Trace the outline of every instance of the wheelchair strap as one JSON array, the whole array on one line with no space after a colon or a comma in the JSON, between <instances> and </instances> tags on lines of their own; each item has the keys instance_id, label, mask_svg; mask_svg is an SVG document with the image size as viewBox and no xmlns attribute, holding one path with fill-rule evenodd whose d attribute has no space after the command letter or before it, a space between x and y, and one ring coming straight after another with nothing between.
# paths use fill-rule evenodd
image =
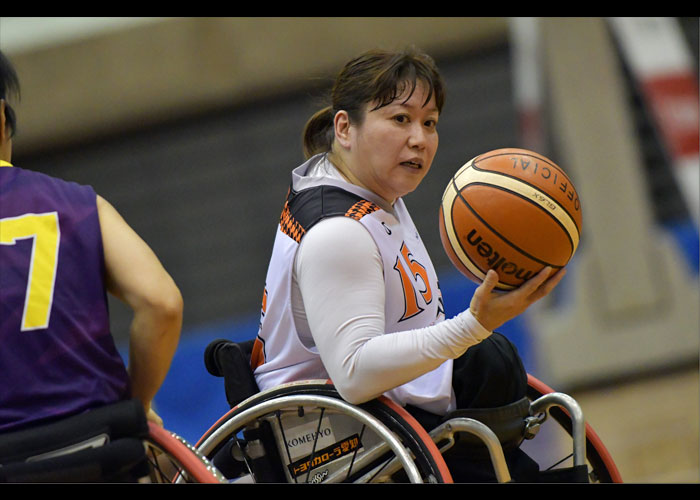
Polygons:
<instances>
[{"instance_id":1,"label":"wheelchair strap","mask_svg":"<svg viewBox=\"0 0 700 500\"><path fill-rule=\"evenodd\" d=\"M505 450L514 448L520 445L524 439L525 419L529 415L530 401L525 397L515 402L504 406L493 408L478 408L454 410L443 417L442 422L455 418L469 418L480 421L486 425L495 433ZM469 434L459 435L458 444L463 445L482 444L478 438Z\"/></svg>"}]
</instances>

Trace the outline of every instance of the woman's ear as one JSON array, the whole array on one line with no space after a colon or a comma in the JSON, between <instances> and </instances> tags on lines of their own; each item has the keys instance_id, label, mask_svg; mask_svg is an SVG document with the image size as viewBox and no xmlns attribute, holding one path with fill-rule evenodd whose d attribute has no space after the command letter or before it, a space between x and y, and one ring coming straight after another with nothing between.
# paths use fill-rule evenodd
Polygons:
<instances>
[{"instance_id":1,"label":"woman's ear","mask_svg":"<svg viewBox=\"0 0 700 500\"><path fill-rule=\"evenodd\" d=\"M0 99L0 160L7 162L11 161L12 152L11 135L11 131L8 126L5 114L6 110L6 104L4 99Z\"/></svg>"},{"instance_id":2,"label":"woman's ear","mask_svg":"<svg viewBox=\"0 0 700 500\"><path fill-rule=\"evenodd\" d=\"M0 99L0 148L9 138L10 132L7 128L7 124L5 112L6 112L6 105L4 99Z\"/></svg>"},{"instance_id":3,"label":"woman's ear","mask_svg":"<svg viewBox=\"0 0 700 500\"><path fill-rule=\"evenodd\" d=\"M336 113L334 117L334 127L335 137L339 144L345 148L350 148L350 128L351 126L349 116L347 111L341 110Z\"/></svg>"},{"instance_id":4,"label":"woman's ear","mask_svg":"<svg viewBox=\"0 0 700 500\"><path fill-rule=\"evenodd\" d=\"M5 100L0 98L0 145L5 141L6 130L5 129L6 125L5 110Z\"/></svg>"}]
</instances>

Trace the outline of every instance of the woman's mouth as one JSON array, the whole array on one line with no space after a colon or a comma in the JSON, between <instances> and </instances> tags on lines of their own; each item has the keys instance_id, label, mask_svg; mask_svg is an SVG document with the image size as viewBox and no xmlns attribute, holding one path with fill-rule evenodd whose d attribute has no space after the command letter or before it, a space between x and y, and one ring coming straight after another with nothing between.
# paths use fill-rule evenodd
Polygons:
<instances>
[{"instance_id":1,"label":"woman's mouth","mask_svg":"<svg viewBox=\"0 0 700 500\"><path fill-rule=\"evenodd\" d=\"M417 160L407 160L409 161L404 161L400 163L401 165L409 167L415 169L421 169L422 167L422 162L421 162Z\"/></svg>"}]
</instances>

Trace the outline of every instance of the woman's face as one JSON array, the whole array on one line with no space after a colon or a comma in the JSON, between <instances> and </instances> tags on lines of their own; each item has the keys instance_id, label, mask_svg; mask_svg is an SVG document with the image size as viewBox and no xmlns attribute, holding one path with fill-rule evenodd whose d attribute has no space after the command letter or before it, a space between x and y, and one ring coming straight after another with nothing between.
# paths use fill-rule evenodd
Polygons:
<instances>
[{"instance_id":1,"label":"woman's face","mask_svg":"<svg viewBox=\"0 0 700 500\"><path fill-rule=\"evenodd\" d=\"M365 120L360 124L350 123L343 139L347 154L344 159L353 181L370 190L392 203L398 198L415 190L428 172L438 147L438 134L436 128L439 115L434 96L423 107L427 94L426 86L419 82L411 98L406 101L410 86L403 95L398 97L389 104L373 111L375 103L368 104L365 109Z\"/></svg>"}]
</instances>

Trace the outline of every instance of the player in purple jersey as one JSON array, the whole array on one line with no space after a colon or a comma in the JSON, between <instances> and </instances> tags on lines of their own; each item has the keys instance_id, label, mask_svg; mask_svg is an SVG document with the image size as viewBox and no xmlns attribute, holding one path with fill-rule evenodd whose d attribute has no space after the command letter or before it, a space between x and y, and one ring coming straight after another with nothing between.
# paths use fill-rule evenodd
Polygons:
<instances>
[{"instance_id":1,"label":"player in purple jersey","mask_svg":"<svg viewBox=\"0 0 700 500\"><path fill-rule=\"evenodd\" d=\"M124 399L135 398L142 402L149 419L161 425L162 421L150 406L167 373L179 339L182 321L183 302L179 289L147 244L135 233L112 206L90 188L12 166L12 139L16 129L16 117L6 98L19 94L19 81L8 59L0 53L0 433L61 418ZM129 367L125 367L111 336L107 303L107 291L132 308L133 318L130 328Z\"/></svg>"}]
</instances>

